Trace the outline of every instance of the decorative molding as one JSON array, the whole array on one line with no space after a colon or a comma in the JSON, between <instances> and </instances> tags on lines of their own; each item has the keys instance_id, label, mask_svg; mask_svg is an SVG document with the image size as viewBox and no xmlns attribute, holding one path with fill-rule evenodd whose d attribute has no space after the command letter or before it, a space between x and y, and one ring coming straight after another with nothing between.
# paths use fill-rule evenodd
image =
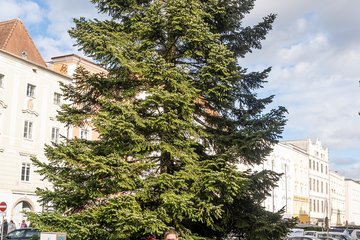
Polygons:
<instances>
[{"instance_id":1,"label":"decorative molding","mask_svg":"<svg viewBox=\"0 0 360 240\"><path fill-rule=\"evenodd\" d=\"M27 103L27 109L22 110L22 113L26 113L36 115L34 116L39 116L39 113L33 110L34 106L33 101L32 99L29 99Z\"/></svg>"},{"instance_id":2,"label":"decorative molding","mask_svg":"<svg viewBox=\"0 0 360 240\"><path fill-rule=\"evenodd\" d=\"M26 156L31 157L35 157L36 155L31 153L25 152L19 152L20 156Z\"/></svg>"},{"instance_id":3,"label":"decorative molding","mask_svg":"<svg viewBox=\"0 0 360 240\"><path fill-rule=\"evenodd\" d=\"M29 110L33 110L33 104L34 106L33 101L32 99L29 99L27 105L27 106Z\"/></svg>"},{"instance_id":4,"label":"decorative molding","mask_svg":"<svg viewBox=\"0 0 360 240\"><path fill-rule=\"evenodd\" d=\"M60 70L61 73L66 74L68 73L68 66L66 64L62 64Z\"/></svg>"},{"instance_id":5,"label":"decorative molding","mask_svg":"<svg viewBox=\"0 0 360 240\"><path fill-rule=\"evenodd\" d=\"M1 99L0 102L0 106L4 107L2 108L7 108L7 106Z\"/></svg>"},{"instance_id":6,"label":"decorative molding","mask_svg":"<svg viewBox=\"0 0 360 240\"><path fill-rule=\"evenodd\" d=\"M26 113L36 115L34 116L38 116L40 114L35 111L31 111L30 109L25 109L27 110L22 110L22 113Z\"/></svg>"},{"instance_id":7,"label":"decorative molding","mask_svg":"<svg viewBox=\"0 0 360 240\"><path fill-rule=\"evenodd\" d=\"M25 200L28 201L30 200L25 197L28 196L36 196L36 193L32 191L28 191L16 190L12 190L12 193L15 194L23 195L24 197L19 200L21 201Z\"/></svg>"}]
</instances>

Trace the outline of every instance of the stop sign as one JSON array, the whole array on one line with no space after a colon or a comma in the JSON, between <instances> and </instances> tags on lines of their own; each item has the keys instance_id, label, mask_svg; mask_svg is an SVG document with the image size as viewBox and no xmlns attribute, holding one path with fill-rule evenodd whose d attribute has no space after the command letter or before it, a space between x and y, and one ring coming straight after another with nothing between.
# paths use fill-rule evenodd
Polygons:
<instances>
[{"instance_id":1,"label":"stop sign","mask_svg":"<svg viewBox=\"0 0 360 240\"><path fill-rule=\"evenodd\" d=\"M0 211L3 212L7 209L7 204L5 202L1 202L0 205Z\"/></svg>"}]
</instances>

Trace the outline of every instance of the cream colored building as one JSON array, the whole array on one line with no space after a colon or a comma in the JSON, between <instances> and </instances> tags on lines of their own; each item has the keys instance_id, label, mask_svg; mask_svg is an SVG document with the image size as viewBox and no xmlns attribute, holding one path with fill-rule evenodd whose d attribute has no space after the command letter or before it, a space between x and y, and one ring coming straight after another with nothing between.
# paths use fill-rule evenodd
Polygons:
<instances>
[{"instance_id":1,"label":"cream colored building","mask_svg":"<svg viewBox=\"0 0 360 240\"><path fill-rule=\"evenodd\" d=\"M345 179L345 197L346 201L345 206L345 218L348 224L351 225L360 225L360 185L359 181L357 181L350 179Z\"/></svg>"},{"instance_id":2,"label":"cream colored building","mask_svg":"<svg viewBox=\"0 0 360 240\"><path fill-rule=\"evenodd\" d=\"M80 67L80 66L85 68L88 71L92 73L97 73L106 72L105 70L98 65L91 61L90 61L83 57L81 57L75 54L67 54L69 55L64 55L60 56L52 57L50 62L48 62L48 67L56 71L66 75L70 77L73 77L75 73L76 68Z\"/></svg>"},{"instance_id":3,"label":"cream colored building","mask_svg":"<svg viewBox=\"0 0 360 240\"><path fill-rule=\"evenodd\" d=\"M330 219L329 218L330 224L330 226L343 226L346 224L345 207L345 177L341 175L334 171L330 171L330 215L329 213Z\"/></svg>"},{"instance_id":4,"label":"cream colored building","mask_svg":"<svg viewBox=\"0 0 360 240\"><path fill-rule=\"evenodd\" d=\"M309 139L305 140L286 141L284 143L293 145L298 147L306 152L308 156L308 168L309 174L307 179L309 188L309 200L310 222L312 224L316 224L320 226L325 226L325 220L330 217L329 190L329 170L328 149L322 146L321 142L317 138L314 143Z\"/></svg>"},{"instance_id":5,"label":"cream colored building","mask_svg":"<svg viewBox=\"0 0 360 240\"><path fill-rule=\"evenodd\" d=\"M50 186L47 182L42 180L35 170L30 158L34 156L41 160L46 161L44 154L44 144L61 141L60 135L67 135L67 129L55 119L61 103L63 102L59 82L71 83L71 78L48 69L37 50L21 21L16 19L0 23L0 30L1 34L0 41L0 164L0 202L7 203L7 208L4 214L6 219L13 219L17 225L24 219L22 211L25 210L38 212L43 210L38 202L38 198L35 194L36 187L42 187Z\"/></svg>"},{"instance_id":6,"label":"cream colored building","mask_svg":"<svg viewBox=\"0 0 360 240\"><path fill-rule=\"evenodd\" d=\"M48 67L53 70L66 75L71 78L74 76L75 72L78 67L82 67L91 73L106 73L106 71L98 65L86 59L75 54L70 54L66 55L54 57L53 56L50 62L48 62ZM69 137L76 137L91 140L98 139L99 135L96 131L94 131L90 121L81 127L70 127Z\"/></svg>"},{"instance_id":7,"label":"cream colored building","mask_svg":"<svg viewBox=\"0 0 360 240\"><path fill-rule=\"evenodd\" d=\"M264 169L271 169L283 175L278 184L279 186L273 190L272 195L265 201L264 205L268 211L276 211L285 205L286 212L284 217L297 217L300 223L308 223L320 225L325 225L325 219L330 218L329 177L328 149L323 147L320 141L316 140L314 143L309 139L306 140L288 141L284 141L274 146L274 150L267 159L263 166Z\"/></svg>"},{"instance_id":8,"label":"cream colored building","mask_svg":"<svg viewBox=\"0 0 360 240\"><path fill-rule=\"evenodd\" d=\"M275 145L272 152L263 165L263 169L268 169L283 174L278 183L278 187L272 190L271 196L265 200L264 205L268 211L277 211L284 207L285 211L284 216L288 218L295 217L299 218L300 222L305 223L309 222L309 214L308 177L308 156L304 150L294 145L288 144L280 143Z\"/></svg>"}]
</instances>

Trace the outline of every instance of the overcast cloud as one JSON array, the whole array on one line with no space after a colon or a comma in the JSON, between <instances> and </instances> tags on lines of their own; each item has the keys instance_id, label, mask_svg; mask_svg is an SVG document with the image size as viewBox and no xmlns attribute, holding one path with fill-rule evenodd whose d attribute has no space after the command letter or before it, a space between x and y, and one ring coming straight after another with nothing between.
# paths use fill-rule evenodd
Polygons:
<instances>
[{"instance_id":1,"label":"overcast cloud","mask_svg":"<svg viewBox=\"0 0 360 240\"><path fill-rule=\"evenodd\" d=\"M272 65L272 70L264 89L260 94L275 94L274 106L285 106L289 112L287 116L288 122L283 135L283 140L302 139L320 139L323 145L329 149L331 169L337 171L347 177L357 179L360 172L360 117L358 113L360 109L359 65L360 61L360 0L319 0L315 1L305 0L257 0L254 10L245 19L246 24L254 25L270 12L278 15L272 30L268 35L261 50L255 50L239 61L241 65L251 70L260 70ZM88 0L0 0L0 21L16 18L20 18L26 26L46 61L54 56L77 52L73 46L74 42L68 35L67 31L73 26L72 19L82 16L89 18L99 17L97 11Z\"/></svg>"}]
</instances>

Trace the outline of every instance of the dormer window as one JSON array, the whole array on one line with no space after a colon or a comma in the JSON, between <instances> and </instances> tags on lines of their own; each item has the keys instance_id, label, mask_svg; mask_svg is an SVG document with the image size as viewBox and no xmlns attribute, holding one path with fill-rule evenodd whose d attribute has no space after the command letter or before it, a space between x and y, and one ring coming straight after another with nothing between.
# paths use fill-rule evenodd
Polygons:
<instances>
[{"instance_id":1,"label":"dormer window","mask_svg":"<svg viewBox=\"0 0 360 240\"><path fill-rule=\"evenodd\" d=\"M23 59L27 59L27 55L28 56L26 51L22 51L21 54L21 55Z\"/></svg>"}]
</instances>

